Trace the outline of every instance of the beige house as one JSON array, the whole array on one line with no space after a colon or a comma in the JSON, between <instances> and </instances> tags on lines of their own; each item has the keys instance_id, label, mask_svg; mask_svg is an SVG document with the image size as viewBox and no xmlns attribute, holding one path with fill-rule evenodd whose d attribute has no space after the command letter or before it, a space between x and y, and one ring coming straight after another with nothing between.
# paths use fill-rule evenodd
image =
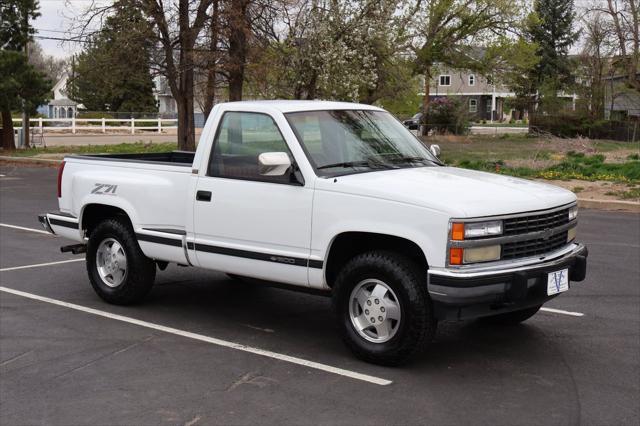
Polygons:
<instances>
[{"instance_id":1,"label":"beige house","mask_svg":"<svg viewBox=\"0 0 640 426\"><path fill-rule=\"evenodd\" d=\"M506 87L497 82L493 82L487 77L468 70L459 70L443 68L436 73L431 81L430 98L435 99L441 97L460 97L468 110L471 117L475 120L500 121L510 118L510 111L505 111L504 99L516 96Z\"/></svg>"}]
</instances>

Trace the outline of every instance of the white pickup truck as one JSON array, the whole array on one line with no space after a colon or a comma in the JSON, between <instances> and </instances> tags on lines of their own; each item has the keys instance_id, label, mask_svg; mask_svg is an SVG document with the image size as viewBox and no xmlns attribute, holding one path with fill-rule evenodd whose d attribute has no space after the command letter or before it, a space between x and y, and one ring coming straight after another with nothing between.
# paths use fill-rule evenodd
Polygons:
<instances>
[{"instance_id":1,"label":"white pickup truck","mask_svg":"<svg viewBox=\"0 0 640 426\"><path fill-rule=\"evenodd\" d=\"M330 293L343 339L358 357L377 364L399 364L429 344L439 321L487 317L498 323L519 323L535 314L541 305L586 277L587 248L575 241L577 220L576 197L570 192L554 186L499 175L447 167L438 158L438 147L426 147L389 113L370 105L314 101L264 101L218 104L210 114L195 152L131 155L88 155L67 157L58 170L59 212L40 215L41 224L50 232L78 242L62 250L85 254L89 280L99 296L109 303L128 304L140 301L152 288L157 268L162 270L170 263L222 271L234 277L247 277Z\"/></svg>"}]
</instances>

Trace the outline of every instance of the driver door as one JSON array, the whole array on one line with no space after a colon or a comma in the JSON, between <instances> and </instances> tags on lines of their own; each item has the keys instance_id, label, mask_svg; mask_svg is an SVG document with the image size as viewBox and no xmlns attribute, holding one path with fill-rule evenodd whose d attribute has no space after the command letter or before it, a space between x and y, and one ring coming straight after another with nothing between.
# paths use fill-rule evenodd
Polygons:
<instances>
[{"instance_id":1,"label":"driver door","mask_svg":"<svg viewBox=\"0 0 640 426\"><path fill-rule=\"evenodd\" d=\"M290 170L282 176L264 176L259 173L258 156L266 152L286 152L294 160L286 142L273 118L265 113L227 111L221 119L215 137L205 176L200 176L197 183L194 211L195 233L195 251L198 264L203 267L245 276L299 285L308 285L307 268L310 249L311 221L313 190L291 177Z\"/></svg>"}]
</instances>

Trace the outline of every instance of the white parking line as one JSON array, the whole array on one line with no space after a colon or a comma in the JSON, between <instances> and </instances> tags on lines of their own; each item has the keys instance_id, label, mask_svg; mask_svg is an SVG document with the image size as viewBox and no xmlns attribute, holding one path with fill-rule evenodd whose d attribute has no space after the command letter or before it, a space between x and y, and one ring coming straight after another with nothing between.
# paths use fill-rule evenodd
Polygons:
<instances>
[{"instance_id":1,"label":"white parking line","mask_svg":"<svg viewBox=\"0 0 640 426\"><path fill-rule=\"evenodd\" d=\"M575 312L568 311L544 307L539 310L544 311L559 314L568 315L570 316L581 317L585 315L583 313Z\"/></svg>"},{"instance_id":2,"label":"white parking line","mask_svg":"<svg viewBox=\"0 0 640 426\"><path fill-rule=\"evenodd\" d=\"M188 338L216 345L271 358L319 370L378 385L384 386L393 383L392 381L369 375L343 369L320 363L244 345L177 329L99 310L57 300L0 286L0 291L11 294L47 303L72 309L90 314L152 329Z\"/></svg>"},{"instance_id":3,"label":"white parking line","mask_svg":"<svg viewBox=\"0 0 640 426\"><path fill-rule=\"evenodd\" d=\"M68 263L84 261L86 259L82 258L77 258L79 259L75 259L60 261L52 262L37 264L28 265L13 267L4 268L0 269L0 272L10 271L17 270L32 268L48 266Z\"/></svg>"},{"instance_id":4,"label":"white parking line","mask_svg":"<svg viewBox=\"0 0 640 426\"><path fill-rule=\"evenodd\" d=\"M53 235L52 234L44 230L35 229L13 225L2 223L0 223L0 227L3 227L15 229L27 231L49 235Z\"/></svg>"}]
</instances>

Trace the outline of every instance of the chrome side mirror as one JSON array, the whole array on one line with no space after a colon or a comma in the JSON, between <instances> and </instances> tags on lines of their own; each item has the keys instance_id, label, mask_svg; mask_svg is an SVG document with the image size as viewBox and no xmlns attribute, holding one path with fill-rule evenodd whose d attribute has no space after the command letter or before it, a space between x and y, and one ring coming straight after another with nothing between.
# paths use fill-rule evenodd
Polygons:
<instances>
[{"instance_id":1,"label":"chrome side mirror","mask_svg":"<svg viewBox=\"0 0 640 426\"><path fill-rule=\"evenodd\" d=\"M429 148L431 153L437 158L439 158L441 151L440 147L436 144L432 144Z\"/></svg>"},{"instance_id":2,"label":"chrome side mirror","mask_svg":"<svg viewBox=\"0 0 640 426\"><path fill-rule=\"evenodd\" d=\"M265 152L258 155L259 171L260 175L265 176L283 176L291 166L292 164L290 157L286 152Z\"/></svg>"}]
</instances>

